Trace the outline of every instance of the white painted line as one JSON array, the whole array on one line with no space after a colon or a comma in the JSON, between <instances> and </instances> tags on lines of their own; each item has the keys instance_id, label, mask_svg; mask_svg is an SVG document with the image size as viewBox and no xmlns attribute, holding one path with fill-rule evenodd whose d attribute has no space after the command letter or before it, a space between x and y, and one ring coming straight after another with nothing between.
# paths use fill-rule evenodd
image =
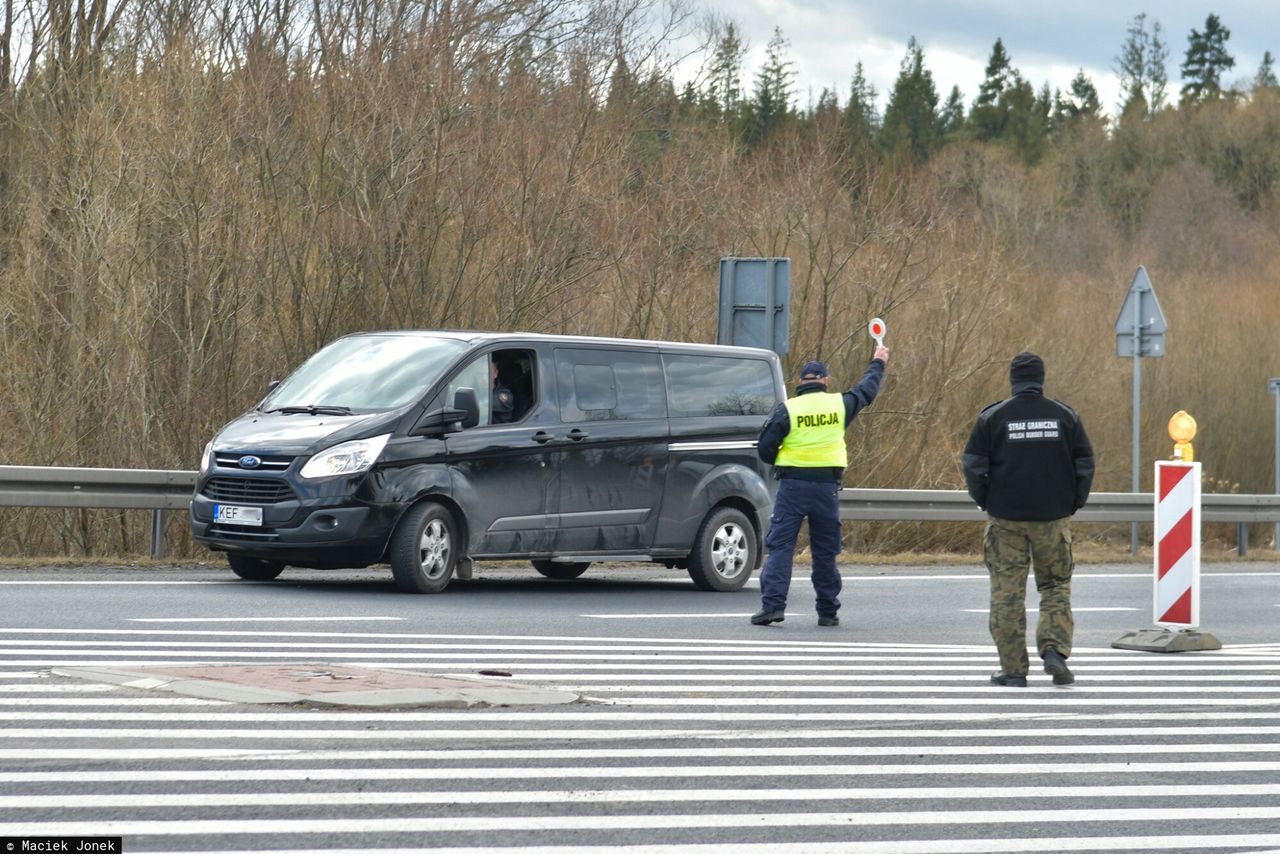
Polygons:
<instances>
[{"instance_id":1,"label":"white painted line","mask_svg":"<svg viewBox=\"0 0 1280 854\"><path fill-rule=\"evenodd\" d=\"M1249 850L1254 854L1280 854L1280 849L1269 848L1280 843L1280 834L1251 834L1089 837L944 839L855 842L805 842L802 849L808 854L1034 854L1041 852L1106 851L1132 852L1139 851L1205 851L1213 849ZM681 843L673 844L625 845L626 854L778 854L779 843L730 844L715 843ZM522 854L596 854L614 849L597 845L583 846L562 845L548 846L522 846L517 849ZM369 849L289 849L289 854L369 854ZM433 847L432 854L477 854L484 849L469 847ZM422 848L403 849L377 848L378 854L421 854ZM157 852L152 854L190 854L185 851ZM1262 852L1257 846L1268 846L1268 850Z\"/></svg>"},{"instance_id":2,"label":"white painted line","mask_svg":"<svg viewBox=\"0 0 1280 854\"><path fill-rule=\"evenodd\" d=\"M511 671L523 679L541 679L540 671L562 671L567 666L576 671L596 670L601 671L658 671L672 676L671 665L646 665L642 662L617 662L601 663L579 662L508 662L500 658L469 662L415 661L379 661L368 659L343 662L352 667L368 667L407 672L475 672L479 666ZM731 672L774 679L774 673L864 673L885 672L916 679L929 679L955 673L967 673L984 681L992 670L994 662L984 659L971 665L855 665L706 665L699 665L699 670ZM244 661L233 653L220 659L171 658L167 659L135 658L100 659L80 658L51 658L13 659L5 663L47 667L187 667L223 665L251 665L260 661ZM1077 667L1073 657L1073 670L1079 673L1126 672L1155 673L1184 671L1190 673L1204 672L1208 677L1247 672L1276 673L1280 665L1222 665L1216 662L1186 663L1154 663L1145 667L1138 665L1092 665Z\"/></svg>"},{"instance_id":3,"label":"white painted line","mask_svg":"<svg viewBox=\"0 0 1280 854\"><path fill-rule=\"evenodd\" d=\"M44 685L22 684L0 685L0 694L51 693L104 693L118 690L117 686L97 684L48 684Z\"/></svg>"},{"instance_id":4,"label":"white painted line","mask_svg":"<svg viewBox=\"0 0 1280 854\"><path fill-rule=\"evenodd\" d=\"M299 768L244 768L237 771L180 771L180 777L151 777L157 780L238 780L267 781L350 780L648 780L668 778L683 780L702 777L873 777L954 775L1009 776L1026 771L1089 776L1105 773L1132 773L1145 776L1154 773L1280 772L1280 762L1255 761L1239 762L1058 762L1017 764L997 761L970 763L827 764L810 762L799 764L770 763L763 766L700 764L693 766L544 766L528 768ZM1093 795L1100 795L1100 787L1093 785ZM87 776L75 780L91 781Z\"/></svg>"},{"instance_id":5,"label":"white painted line","mask_svg":"<svg viewBox=\"0 0 1280 854\"><path fill-rule=\"evenodd\" d=\"M114 581L96 580L0 580L0 585L21 586L172 586L245 584L243 581L235 580L218 581L176 580L172 581L140 580Z\"/></svg>"},{"instance_id":6,"label":"white painted line","mask_svg":"<svg viewBox=\"0 0 1280 854\"><path fill-rule=\"evenodd\" d=\"M414 833L590 830L720 828L739 830L782 827L859 828L871 826L907 827L964 824L1063 826L1091 826L1105 822L1231 822L1280 819L1280 806L1193 807L1181 805L1162 808L1053 809L1031 810L934 810L879 812L836 812L640 815L421 817L326 819L138 820L75 822L13 822L0 824L0 833L12 836L149 836L317 834ZM768 774L765 765L757 773Z\"/></svg>"},{"instance_id":7,"label":"white painted line","mask_svg":"<svg viewBox=\"0 0 1280 854\"><path fill-rule=\"evenodd\" d=\"M665 614L579 614L580 618L603 619L715 619L723 618L742 619L749 619L752 612L736 613Z\"/></svg>"},{"instance_id":8,"label":"white painted line","mask_svg":"<svg viewBox=\"0 0 1280 854\"><path fill-rule=\"evenodd\" d=\"M0 809L57 809L233 807L237 806L276 807L456 804L462 806L509 804L677 803L705 801L754 802L843 800L976 800L1029 797L1054 798L1098 798L1098 786L1018 786L868 787L692 790L688 789L572 789L541 791L378 791L102 794L0 796ZM1137 784L1107 790L1108 799L1139 797L1227 797L1272 796L1280 794L1280 784L1163 785Z\"/></svg>"},{"instance_id":9,"label":"white painted line","mask_svg":"<svg viewBox=\"0 0 1280 854\"><path fill-rule=\"evenodd\" d=\"M86 644L76 641L20 641L10 641L14 654L45 655L119 656L124 654L141 657L183 655L192 657L229 656L245 657L314 658L318 649L327 658L350 658L376 654L385 659L450 660L558 661L563 662L594 661L698 662L724 663L726 659L750 664L776 662L841 662L850 665L879 662L900 664L921 662L934 663L940 659L937 654L883 653L876 651L855 651L841 652L826 650L801 655L779 650L735 652L731 655L715 652L681 653L666 651L642 655L631 649L563 652L540 652L490 651L484 648L462 649L458 651L399 651L395 645L356 644L352 645L177 642L138 648L135 642L106 641ZM944 656L947 662L990 663L995 655L992 649L981 653ZM1088 656L1090 662L1137 662L1134 657L1121 654ZM1194 666L1221 666L1214 657L1197 655ZM1272 662L1280 668L1280 655L1253 655L1257 662ZM1155 667L1164 666L1156 660L1147 659Z\"/></svg>"},{"instance_id":10,"label":"white painted line","mask_svg":"<svg viewBox=\"0 0 1280 854\"><path fill-rule=\"evenodd\" d=\"M1069 702L1078 707L1119 706L1129 708L1140 702L1144 707L1159 706L1277 706L1274 698L1219 697L1145 697L1138 701L1125 697L1114 699L1076 698L1074 691L1051 688L1039 697L1026 697L1021 691L1014 697L1008 690L993 689L986 697L853 697L787 698L749 697L717 698L689 697L662 698L634 697L608 699L609 705L626 706L659 706L699 707L718 706L746 707L885 706L1036 706L1064 714L1072 714L1062 703Z\"/></svg>"},{"instance_id":11,"label":"white painted line","mask_svg":"<svg viewBox=\"0 0 1280 854\"><path fill-rule=\"evenodd\" d=\"M688 693L728 693L759 694L827 693L942 694L957 693L983 695L983 699L990 698L991 686L980 684L958 686L926 685L890 685L836 684L819 686L801 685L763 685L754 683L735 685L675 684L648 685L640 684L579 685L557 683L557 687L579 693L588 692L616 692L629 691L667 694ZM1070 690L1072 695L1091 693L1140 694L1170 694L1168 686L1131 686L1083 684L1076 683ZM1214 693L1280 694L1280 685L1274 684L1274 678L1268 678L1272 684L1264 686L1232 686L1215 685L1204 690ZM1046 694L1058 697L1063 693L1062 688L1049 684L1048 676L1036 683L1037 674L1032 673L1030 686L1025 691L1030 694ZM1146 699L1135 701L1147 704ZM499 684L498 680L486 680Z\"/></svg>"},{"instance_id":12,"label":"white painted line","mask_svg":"<svg viewBox=\"0 0 1280 854\"><path fill-rule=\"evenodd\" d=\"M254 617L218 618L129 618L129 622L146 623L243 623L272 622L365 622L388 621L404 621L404 617L380 616L368 617Z\"/></svg>"},{"instance_id":13,"label":"white painted line","mask_svg":"<svg viewBox=\"0 0 1280 854\"><path fill-rule=\"evenodd\" d=\"M542 684L553 684L560 688L577 684L582 690L597 691L620 689L623 681L636 685L636 690L655 690L650 686L640 685L646 681L660 682L664 685L677 680L698 680L702 682L726 682L748 679L739 690L750 691L759 690L765 679L773 686L804 682L813 690L838 690L822 688L818 684L855 679L848 673L771 673L767 676L749 676L744 673L603 673L537 673L536 678ZM1074 671L1088 676L1087 683L1074 685L1072 690L1085 690L1097 682L1262 682L1274 685L1278 677L1273 673L1099 673L1091 667ZM986 679L974 680L972 673L867 673L859 672L856 676L860 685L866 682L900 682L906 680L937 682L963 682L980 686L990 685ZM1216 685L1205 685L1206 690L1218 690ZM978 668L985 675L992 667ZM485 681L501 681L487 676ZM725 690L699 688L695 690Z\"/></svg>"},{"instance_id":14,"label":"white painted line","mask_svg":"<svg viewBox=\"0 0 1280 854\"><path fill-rule=\"evenodd\" d=\"M808 854L1034 854L1041 852L1106 851L1132 852L1139 851L1206 851L1212 849L1248 850L1253 854L1280 854L1280 849L1269 848L1280 843L1280 834L1227 834L1131 837L1123 836L1104 837L1100 836L1025 839L1015 838L945 839L856 842L805 842L802 849ZM779 843L730 844L715 843L682 843L672 844L625 845L626 854L778 854ZM562 845L548 846L521 846L517 850L522 854L596 854L614 849L597 845L583 846ZM289 849L289 854L369 854L369 849ZM469 847L433 847L432 854L478 854L485 849ZM378 854L421 854L422 848L403 849L377 848ZM190 854L185 851L157 852L152 854ZM1266 852L1256 846L1269 846Z\"/></svg>"},{"instance_id":15,"label":"white painted line","mask_svg":"<svg viewBox=\"0 0 1280 854\"><path fill-rule=\"evenodd\" d=\"M92 706L115 707L140 706L218 706L235 705L226 701L183 697L154 698L149 697L0 697L0 707L53 706L70 706L79 707Z\"/></svg>"},{"instance_id":16,"label":"white painted line","mask_svg":"<svg viewBox=\"0 0 1280 854\"><path fill-rule=\"evenodd\" d=\"M468 723L471 736L497 738L496 731L476 726L481 722L553 722L594 721L616 726L624 722L668 723L672 721L687 721L704 725L710 720L727 723L817 721L859 723L898 723L925 722L946 723L1047 720L1076 722L1093 721L1242 721L1276 720L1276 712L1224 711L1188 711L1176 712L1118 711L1076 712L1055 708L1045 701L1035 701L1039 708L1026 710L999 708L986 712L917 712L898 709L886 712L738 712L735 702L725 701L729 711L705 710L698 712L625 712L549 714L532 712L516 718L502 718L503 713L482 712L451 717L449 712L409 712L394 716L401 722ZM269 729L253 730L223 729L184 729L153 727L138 729L118 728L0 729L0 739L123 738L160 739L183 738L288 740L318 738L383 739L394 740L427 738L421 730L394 729L374 730ZM43 723L59 722L176 723L246 722L279 723L306 721L317 725L390 720L385 713L313 713L291 720L291 712L262 716L250 713L53 712L24 712L0 712L0 721ZM661 731L668 737L742 737L742 729ZM572 729L549 733L544 729L511 730L515 737L533 739L581 737ZM626 737L651 737L652 730L631 730ZM592 737L618 738L607 728L595 731ZM1084 708L1123 704L1079 701ZM1272 699L1249 705L1275 705Z\"/></svg>"},{"instance_id":17,"label":"white painted line","mask_svg":"<svg viewBox=\"0 0 1280 854\"><path fill-rule=\"evenodd\" d=\"M47 678L47 673L32 671L0 671L0 680L15 679L42 679Z\"/></svg>"},{"instance_id":18,"label":"white painted line","mask_svg":"<svg viewBox=\"0 0 1280 854\"><path fill-rule=\"evenodd\" d=\"M287 751L158 749L12 750L0 751L0 759L148 761L198 758L301 761L414 761L425 764L415 767L201 769L156 770L0 772L0 782L9 783L195 781L241 781L250 774L255 781L372 780L436 779L445 770L430 765L441 761L564 760L589 761L598 773L610 773L613 767L593 764L606 758L623 760L760 758L760 747L709 748L688 746L680 748L483 749L352 751ZM1000 756L1114 756L1147 755L1280 753L1280 744L1220 743L1182 744L1028 744L1000 746ZM949 745L927 744L858 746L825 744L808 747L786 745L768 748L770 758L834 757L906 757L933 756L993 758L991 745ZM1027 765L999 760L985 767L1003 766L1012 775ZM847 766L810 763L814 776ZM872 773L883 766L863 765Z\"/></svg>"}]
</instances>

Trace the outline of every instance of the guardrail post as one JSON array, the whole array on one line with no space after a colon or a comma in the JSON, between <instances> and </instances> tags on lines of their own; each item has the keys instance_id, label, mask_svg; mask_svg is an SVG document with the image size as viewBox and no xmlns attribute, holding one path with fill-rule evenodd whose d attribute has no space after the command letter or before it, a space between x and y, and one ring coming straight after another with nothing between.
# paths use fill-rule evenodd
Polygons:
<instances>
[{"instance_id":1,"label":"guardrail post","mask_svg":"<svg viewBox=\"0 0 1280 854\"><path fill-rule=\"evenodd\" d=\"M158 560L164 558L165 509L155 509L152 511L151 554L152 559Z\"/></svg>"},{"instance_id":2,"label":"guardrail post","mask_svg":"<svg viewBox=\"0 0 1280 854\"><path fill-rule=\"evenodd\" d=\"M1239 556L1244 556L1248 554L1249 540L1248 522L1237 522L1237 551Z\"/></svg>"}]
</instances>

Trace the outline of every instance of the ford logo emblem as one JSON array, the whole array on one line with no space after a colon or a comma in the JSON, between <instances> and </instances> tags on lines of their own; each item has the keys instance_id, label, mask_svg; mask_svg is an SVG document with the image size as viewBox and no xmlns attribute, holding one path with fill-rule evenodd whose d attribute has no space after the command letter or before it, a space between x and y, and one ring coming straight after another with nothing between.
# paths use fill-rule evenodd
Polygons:
<instances>
[{"instance_id":1,"label":"ford logo emblem","mask_svg":"<svg viewBox=\"0 0 1280 854\"><path fill-rule=\"evenodd\" d=\"M238 464L241 468L248 469L255 469L261 465L262 461L258 456L252 455L244 455L238 459Z\"/></svg>"}]
</instances>

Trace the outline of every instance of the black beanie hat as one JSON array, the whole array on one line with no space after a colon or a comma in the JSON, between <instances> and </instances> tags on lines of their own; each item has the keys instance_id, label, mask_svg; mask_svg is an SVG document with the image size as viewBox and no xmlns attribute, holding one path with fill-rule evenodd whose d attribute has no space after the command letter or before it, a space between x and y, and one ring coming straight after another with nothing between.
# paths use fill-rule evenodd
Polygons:
<instances>
[{"instance_id":1,"label":"black beanie hat","mask_svg":"<svg viewBox=\"0 0 1280 854\"><path fill-rule=\"evenodd\" d=\"M1045 367L1042 359L1033 353L1024 351L1013 358L1010 367L1010 383L1015 386L1029 383L1043 385L1045 377Z\"/></svg>"}]
</instances>

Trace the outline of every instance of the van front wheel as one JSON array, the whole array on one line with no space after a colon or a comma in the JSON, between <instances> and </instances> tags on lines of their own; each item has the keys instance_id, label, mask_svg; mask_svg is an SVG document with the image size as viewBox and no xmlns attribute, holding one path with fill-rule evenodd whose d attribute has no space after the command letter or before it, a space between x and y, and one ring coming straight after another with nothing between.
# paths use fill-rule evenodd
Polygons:
<instances>
[{"instance_id":1,"label":"van front wheel","mask_svg":"<svg viewBox=\"0 0 1280 854\"><path fill-rule=\"evenodd\" d=\"M394 578L399 591L413 593L438 593L444 590L451 579L457 560L458 543L455 523L451 513L439 503L425 502L412 508L404 514L392 537L389 555Z\"/></svg>"},{"instance_id":2,"label":"van front wheel","mask_svg":"<svg viewBox=\"0 0 1280 854\"><path fill-rule=\"evenodd\" d=\"M279 576L285 567L283 562L264 560L232 552L227 555L229 565L232 571L242 579L254 581L267 581L272 580Z\"/></svg>"},{"instance_id":3,"label":"van front wheel","mask_svg":"<svg viewBox=\"0 0 1280 854\"><path fill-rule=\"evenodd\" d=\"M689 555L687 570L696 587L705 591L728 592L740 589L745 585L757 563L757 546L755 532L746 516L740 511L730 507L723 507L714 511L705 519L696 536L693 550Z\"/></svg>"},{"instance_id":4,"label":"van front wheel","mask_svg":"<svg viewBox=\"0 0 1280 854\"><path fill-rule=\"evenodd\" d=\"M571 580L580 576L590 567L590 562L557 563L549 560L536 559L531 561L532 565L537 572L548 578L563 580Z\"/></svg>"}]
</instances>

